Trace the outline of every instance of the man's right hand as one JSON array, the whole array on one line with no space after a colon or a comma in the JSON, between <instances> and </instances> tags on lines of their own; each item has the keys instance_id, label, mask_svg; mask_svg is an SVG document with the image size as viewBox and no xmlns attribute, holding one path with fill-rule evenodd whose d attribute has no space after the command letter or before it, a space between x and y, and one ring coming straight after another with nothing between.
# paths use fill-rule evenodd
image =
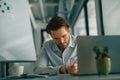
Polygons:
<instances>
[{"instance_id":1,"label":"man's right hand","mask_svg":"<svg viewBox=\"0 0 120 80\"><path fill-rule=\"evenodd\" d=\"M64 74L70 73L75 74L78 72L78 63L77 62L72 65L70 66L63 66L60 68L60 72Z\"/></svg>"}]
</instances>

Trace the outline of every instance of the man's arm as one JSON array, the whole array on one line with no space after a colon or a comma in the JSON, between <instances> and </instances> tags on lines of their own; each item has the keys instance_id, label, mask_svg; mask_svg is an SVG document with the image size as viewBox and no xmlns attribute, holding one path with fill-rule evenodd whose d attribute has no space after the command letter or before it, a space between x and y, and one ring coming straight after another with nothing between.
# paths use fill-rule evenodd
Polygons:
<instances>
[{"instance_id":1,"label":"man's arm","mask_svg":"<svg viewBox=\"0 0 120 80\"><path fill-rule=\"evenodd\" d=\"M45 48L43 47L41 51L41 54L39 55L35 64L34 73L39 74L50 74L59 73L59 70L60 66L56 66L56 67L49 66L49 59L47 55L46 54Z\"/></svg>"}]
</instances>

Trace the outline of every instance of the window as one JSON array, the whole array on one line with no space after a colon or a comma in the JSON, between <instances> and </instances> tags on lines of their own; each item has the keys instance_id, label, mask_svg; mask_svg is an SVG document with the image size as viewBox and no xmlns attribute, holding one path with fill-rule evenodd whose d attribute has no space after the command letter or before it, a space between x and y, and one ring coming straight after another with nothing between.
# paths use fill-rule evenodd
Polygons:
<instances>
[{"instance_id":1,"label":"window","mask_svg":"<svg viewBox=\"0 0 120 80\"><path fill-rule=\"evenodd\" d=\"M75 24L74 31L75 31L75 35L87 35L87 31L86 26L87 23L89 28L88 29L89 35L97 35L97 28L96 17L95 8L95 4L94 0L89 0L87 4L87 12L83 11L85 10L83 8L79 15L78 19ZM88 17L86 17L86 18L88 21L88 23L85 22L85 17L86 15L83 14L87 13Z\"/></svg>"}]
</instances>

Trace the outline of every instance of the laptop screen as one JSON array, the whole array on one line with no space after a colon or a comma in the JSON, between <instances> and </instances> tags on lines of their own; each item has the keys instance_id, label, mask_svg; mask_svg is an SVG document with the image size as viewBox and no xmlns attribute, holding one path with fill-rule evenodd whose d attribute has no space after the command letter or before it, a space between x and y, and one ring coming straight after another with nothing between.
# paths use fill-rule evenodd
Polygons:
<instances>
[{"instance_id":1,"label":"laptop screen","mask_svg":"<svg viewBox=\"0 0 120 80\"><path fill-rule=\"evenodd\" d=\"M94 51L93 52L93 47L96 46L104 48L102 47L108 47L109 53L110 56L112 60L111 61L111 72L109 73L120 73L120 36L78 36L77 39L78 46L77 46L78 62L78 74L96 74L97 72L96 65L96 61L95 57L96 55Z\"/></svg>"}]
</instances>

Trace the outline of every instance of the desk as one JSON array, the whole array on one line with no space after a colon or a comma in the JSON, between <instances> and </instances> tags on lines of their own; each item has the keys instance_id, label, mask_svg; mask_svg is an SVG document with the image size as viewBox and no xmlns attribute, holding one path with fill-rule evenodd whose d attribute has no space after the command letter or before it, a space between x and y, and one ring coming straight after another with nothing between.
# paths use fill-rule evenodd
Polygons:
<instances>
[{"instance_id":1,"label":"desk","mask_svg":"<svg viewBox=\"0 0 120 80\"><path fill-rule=\"evenodd\" d=\"M59 74L55 76L52 76L44 78L25 78L19 79L21 78L17 79L13 79L16 80L120 80L120 74L111 74L106 76L102 75L104 76L92 75L85 75L87 76L83 75L85 76L79 75L78 77L78 75L64 74ZM11 80L13 80L12 78ZM0 78L0 80L1 80L1 79ZM8 78L8 80L9 80L9 79Z\"/></svg>"}]
</instances>

